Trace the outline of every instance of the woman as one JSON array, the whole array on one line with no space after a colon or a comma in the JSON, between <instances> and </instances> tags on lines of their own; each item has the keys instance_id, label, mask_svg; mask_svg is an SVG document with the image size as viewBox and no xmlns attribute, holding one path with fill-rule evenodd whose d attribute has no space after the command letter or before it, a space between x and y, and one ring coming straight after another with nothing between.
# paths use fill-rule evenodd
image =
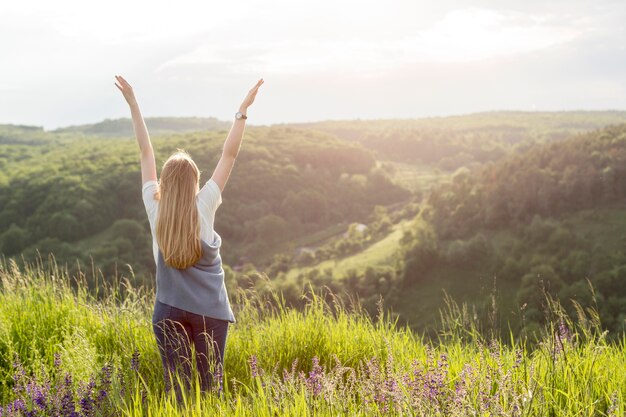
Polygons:
<instances>
[{"instance_id":1,"label":"woman","mask_svg":"<svg viewBox=\"0 0 626 417\"><path fill-rule=\"evenodd\" d=\"M152 322L163 365L166 392L174 386L177 399L182 400L181 389L177 382L181 379L186 389L190 387L193 361L191 353L193 348L202 391L206 391L212 388L214 377L220 386L226 338L229 323L234 321L224 283L224 274L219 253L221 238L213 229L215 212L221 203L221 194L228 180L240 147L248 109L254 101L259 88L264 83L261 78L243 100L224 145L223 152L211 178L199 189L199 170L189 155L182 150L169 157L163 166L160 181L157 182L156 163L150 138L131 85L122 76L116 76L116 86L122 93L130 108L135 135L141 151L142 194L151 229L156 267L157 290Z\"/></svg>"}]
</instances>

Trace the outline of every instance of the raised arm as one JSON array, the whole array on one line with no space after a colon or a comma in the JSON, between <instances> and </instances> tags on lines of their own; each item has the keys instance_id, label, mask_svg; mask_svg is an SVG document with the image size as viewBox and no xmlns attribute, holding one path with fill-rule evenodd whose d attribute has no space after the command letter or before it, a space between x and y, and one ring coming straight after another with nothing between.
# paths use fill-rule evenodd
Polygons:
<instances>
[{"instance_id":1,"label":"raised arm","mask_svg":"<svg viewBox=\"0 0 626 417\"><path fill-rule=\"evenodd\" d=\"M117 88L121 91L130 108L135 135L140 149L142 184L152 180L157 181L156 164L154 154L148 131L141 113L131 85L121 76L115 76L117 82L115 84Z\"/></svg>"},{"instance_id":2,"label":"raised arm","mask_svg":"<svg viewBox=\"0 0 626 417\"><path fill-rule=\"evenodd\" d=\"M211 177L219 187L222 192L228 180L238 154L245 126L245 121L247 117L247 110L253 103L260 86L265 82L261 78L251 90L250 90L239 108L238 116L244 117L236 117L234 122L226 139L221 157Z\"/></svg>"}]
</instances>

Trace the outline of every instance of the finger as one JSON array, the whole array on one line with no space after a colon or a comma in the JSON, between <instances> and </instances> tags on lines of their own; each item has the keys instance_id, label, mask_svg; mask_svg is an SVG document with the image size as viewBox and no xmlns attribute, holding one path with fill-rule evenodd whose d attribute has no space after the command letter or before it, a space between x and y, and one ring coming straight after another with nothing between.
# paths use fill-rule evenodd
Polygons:
<instances>
[{"instance_id":1,"label":"finger","mask_svg":"<svg viewBox=\"0 0 626 417\"><path fill-rule=\"evenodd\" d=\"M121 86L116 83L115 82L115 86L123 93L124 93L124 91Z\"/></svg>"},{"instance_id":2,"label":"finger","mask_svg":"<svg viewBox=\"0 0 626 417\"><path fill-rule=\"evenodd\" d=\"M119 76L119 78L121 82L121 84L125 86L130 87L130 85L126 79L121 76Z\"/></svg>"},{"instance_id":3,"label":"finger","mask_svg":"<svg viewBox=\"0 0 626 417\"><path fill-rule=\"evenodd\" d=\"M250 89L250 93L251 92L259 88L263 83L263 79L261 79Z\"/></svg>"}]
</instances>

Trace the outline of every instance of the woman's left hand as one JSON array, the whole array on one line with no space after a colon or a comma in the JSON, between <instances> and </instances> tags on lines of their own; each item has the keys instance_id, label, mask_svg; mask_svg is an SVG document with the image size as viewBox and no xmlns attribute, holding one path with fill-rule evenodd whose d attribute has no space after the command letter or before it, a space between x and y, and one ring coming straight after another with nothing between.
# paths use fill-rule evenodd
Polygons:
<instances>
[{"instance_id":1,"label":"woman's left hand","mask_svg":"<svg viewBox=\"0 0 626 417\"><path fill-rule=\"evenodd\" d=\"M245 112L246 109L252 105L254 101L260 87L264 82L265 81L261 78L256 84L248 93L246 97L244 99L240 107L240 111Z\"/></svg>"}]
</instances>

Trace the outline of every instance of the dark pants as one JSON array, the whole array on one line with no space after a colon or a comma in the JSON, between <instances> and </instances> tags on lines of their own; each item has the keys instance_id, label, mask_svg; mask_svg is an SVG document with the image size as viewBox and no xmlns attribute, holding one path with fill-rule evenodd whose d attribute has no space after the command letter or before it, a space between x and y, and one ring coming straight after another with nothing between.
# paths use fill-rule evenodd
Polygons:
<instances>
[{"instance_id":1,"label":"dark pants","mask_svg":"<svg viewBox=\"0 0 626 417\"><path fill-rule=\"evenodd\" d=\"M170 391L173 385L178 402L182 400L181 389L178 381L182 382L186 390L189 391L192 377L192 345L195 349L196 368L200 377L200 386L202 391L209 391L217 384L216 388L221 390L224 351L229 322L196 314L162 303L156 300L152 320L153 328L163 364L166 392Z\"/></svg>"}]
</instances>

